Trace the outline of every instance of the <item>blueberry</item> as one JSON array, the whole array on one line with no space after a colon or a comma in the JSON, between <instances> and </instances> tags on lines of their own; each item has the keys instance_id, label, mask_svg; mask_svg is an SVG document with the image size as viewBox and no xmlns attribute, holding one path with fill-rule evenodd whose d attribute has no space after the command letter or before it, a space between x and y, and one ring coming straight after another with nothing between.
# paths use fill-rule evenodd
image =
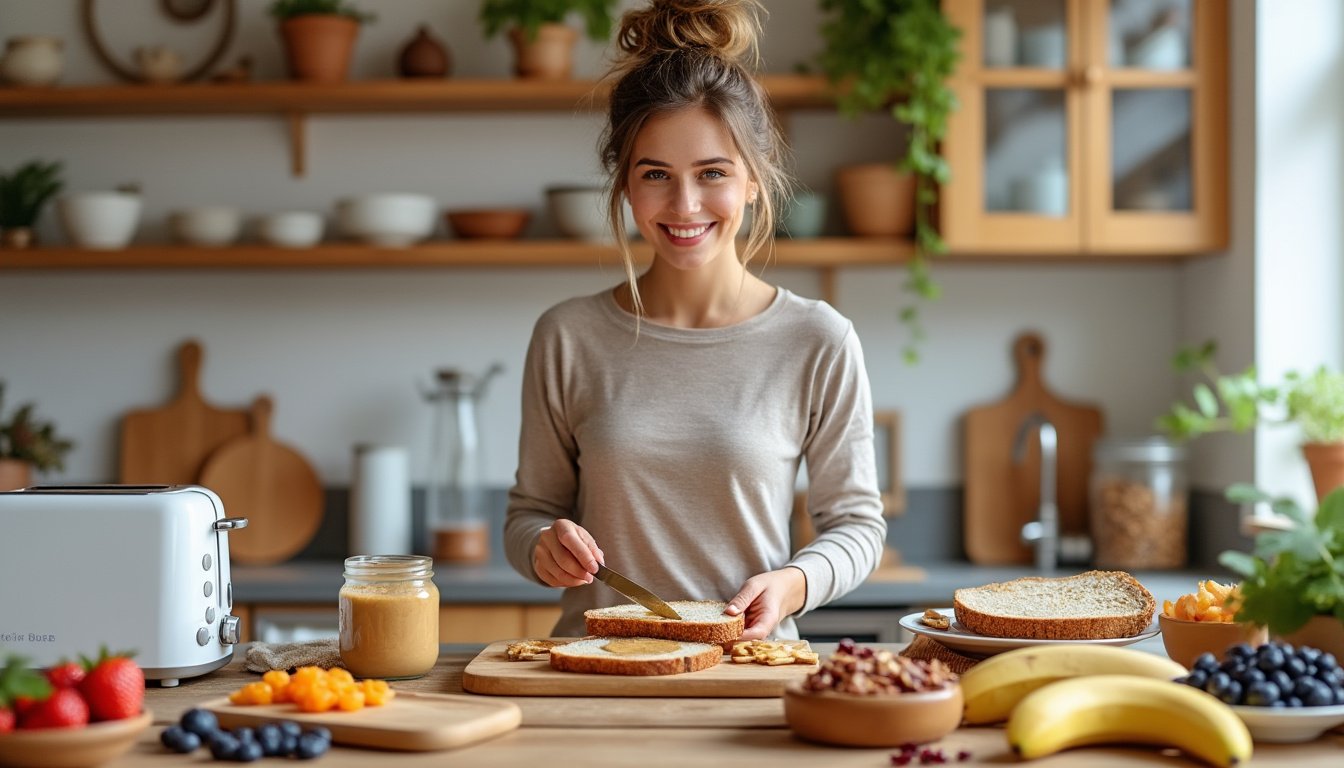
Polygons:
<instances>
[{"instance_id":1,"label":"blueberry","mask_svg":"<svg viewBox=\"0 0 1344 768\"><path fill-rule=\"evenodd\" d=\"M1202 670L1197 669L1189 674L1183 681L1188 685L1192 687L1203 689L1208 680L1208 676L1206 672Z\"/></svg>"},{"instance_id":2,"label":"blueberry","mask_svg":"<svg viewBox=\"0 0 1344 768\"><path fill-rule=\"evenodd\" d=\"M1266 673L1282 668L1284 661L1284 656L1281 650L1275 646L1271 645L1262 646L1257 659L1256 666Z\"/></svg>"},{"instance_id":3,"label":"blueberry","mask_svg":"<svg viewBox=\"0 0 1344 768\"><path fill-rule=\"evenodd\" d=\"M195 751L201 746L202 742L199 736L176 725L166 728L161 734L161 741L165 747L175 752L185 754Z\"/></svg>"},{"instance_id":4,"label":"blueberry","mask_svg":"<svg viewBox=\"0 0 1344 768\"><path fill-rule=\"evenodd\" d=\"M1303 660L1296 656L1291 656L1284 659L1282 668L1291 676L1295 678L1303 676L1306 672L1307 666Z\"/></svg>"},{"instance_id":5,"label":"blueberry","mask_svg":"<svg viewBox=\"0 0 1344 768\"><path fill-rule=\"evenodd\" d=\"M1303 700L1304 702L1314 690L1316 681L1311 678L1297 678L1291 690L1291 695Z\"/></svg>"},{"instance_id":6,"label":"blueberry","mask_svg":"<svg viewBox=\"0 0 1344 768\"><path fill-rule=\"evenodd\" d=\"M281 756L285 754L282 750L283 746L284 734L279 725L274 723L268 723L256 727L256 742L262 746L264 756Z\"/></svg>"},{"instance_id":7,"label":"blueberry","mask_svg":"<svg viewBox=\"0 0 1344 768\"><path fill-rule=\"evenodd\" d=\"M1328 706L1334 703L1334 693L1331 688L1319 681L1310 678L1310 689L1306 696L1303 697L1303 704L1310 707L1321 706Z\"/></svg>"},{"instance_id":8,"label":"blueberry","mask_svg":"<svg viewBox=\"0 0 1344 768\"><path fill-rule=\"evenodd\" d=\"M307 732L316 735L329 743L332 741L332 735L329 729L321 726L316 726L307 730Z\"/></svg>"},{"instance_id":9,"label":"blueberry","mask_svg":"<svg viewBox=\"0 0 1344 768\"><path fill-rule=\"evenodd\" d=\"M242 743L252 742L256 740L254 728L243 726L231 729L230 733Z\"/></svg>"},{"instance_id":10,"label":"blueberry","mask_svg":"<svg viewBox=\"0 0 1344 768\"><path fill-rule=\"evenodd\" d=\"M1254 655L1254 651L1250 645L1246 643L1238 643L1228 648L1225 653L1226 657L1237 659L1249 659Z\"/></svg>"},{"instance_id":11,"label":"blueberry","mask_svg":"<svg viewBox=\"0 0 1344 768\"><path fill-rule=\"evenodd\" d=\"M1271 706L1280 699L1281 692L1278 686L1272 682L1264 681L1252 685L1246 690L1245 703L1251 706Z\"/></svg>"},{"instance_id":12,"label":"blueberry","mask_svg":"<svg viewBox=\"0 0 1344 768\"><path fill-rule=\"evenodd\" d=\"M1231 705L1235 705L1241 702L1243 692L1243 688L1242 684L1234 680L1230 680L1226 688L1214 695L1225 703Z\"/></svg>"},{"instance_id":13,"label":"blueberry","mask_svg":"<svg viewBox=\"0 0 1344 768\"><path fill-rule=\"evenodd\" d=\"M282 736L281 748L279 754L281 756L293 755L297 749L299 737L288 733L283 733Z\"/></svg>"},{"instance_id":14,"label":"blueberry","mask_svg":"<svg viewBox=\"0 0 1344 768\"><path fill-rule=\"evenodd\" d=\"M260 744L254 741L242 742L233 759L238 762L252 762L261 759L264 755L264 751Z\"/></svg>"},{"instance_id":15,"label":"blueberry","mask_svg":"<svg viewBox=\"0 0 1344 768\"><path fill-rule=\"evenodd\" d=\"M1291 691L1295 682L1287 673L1282 670L1277 670L1267 675L1267 680L1276 684L1281 691Z\"/></svg>"},{"instance_id":16,"label":"blueberry","mask_svg":"<svg viewBox=\"0 0 1344 768\"><path fill-rule=\"evenodd\" d=\"M1289 696L1285 701L1286 706L1289 708L1299 708L1303 706L1301 699L1295 696Z\"/></svg>"},{"instance_id":17,"label":"blueberry","mask_svg":"<svg viewBox=\"0 0 1344 768\"><path fill-rule=\"evenodd\" d=\"M214 733L209 741L210 750L213 757L218 760L232 760L242 744L231 734L223 732Z\"/></svg>"},{"instance_id":18,"label":"blueberry","mask_svg":"<svg viewBox=\"0 0 1344 768\"><path fill-rule=\"evenodd\" d=\"M1217 671L1210 676L1205 686L1205 691L1217 697L1232 683L1231 678L1225 671Z\"/></svg>"},{"instance_id":19,"label":"blueberry","mask_svg":"<svg viewBox=\"0 0 1344 768\"><path fill-rule=\"evenodd\" d=\"M1267 678L1264 672L1257 668L1252 667L1243 671L1236 679L1247 687L1258 683L1265 682Z\"/></svg>"},{"instance_id":20,"label":"blueberry","mask_svg":"<svg viewBox=\"0 0 1344 768\"><path fill-rule=\"evenodd\" d=\"M296 738L300 736L302 732L302 729L298 722L291 721L282 721L278 724L283 734L290 735Z\"/></svg>"},{"instance_id":21,"label":"blueberry","mask_svg":"<svg viewBox=\"0 0 1344 768\"><path fill-rule=\"evenodd\" d=\"M1297 657L1308 664L1314 664L1322 653L1319 649L1307 646L1304 646L1297 649L1296 653Z\"/></svg>"},{"instance_id":22,"label":"blueberry","mask_svg":"<svg viewBox=\"0 0 1344 768\"><path fill-rule=\"evenodd\" d=\"M1333 704L1337 706L1344 706L1344 687L1335 687L1333 690Z\"/></svg>"},{"instance_id":23,"label":"blueberry","mask_svg":"<svg viewBox=\"0 0 1344 768\"><path fill-rule=\"evenodd\" d=\"M1205 652L1196 658L1193 667L1194 670L1210 673L1218 669L1219 663L1216 657L1211 652Z\"/></svg>"},{"instance_id":24,"label":"blueberry","mask_svg":"<svg viewBox=\"0 0 1344 768\"><path fill-rule=\"evenodd\" d=\"M318 733L308 732L300 736L295 754L299 759L312 759L318 757L327 752L331 744L329 740L322 738Z\"/></svg>"},{"instance_id":25,"label":"blueberry","mask_svg":"<svg viewBox=\"0 0 1344 768\"><path fill-rule=\"evenodd\" d=\"M1317 665L1318 669L1323 669L1328 670L1337 668L1338 664L1335 656L1331 653L1326 652L1321 654L1315 661Z\"/></svg>"},{"instance_id":26,"label":"blueberry","mask_svg":"<svg viewBox=\"0 0 1344 768\"><path fill-rule=\"evenodd\" d=\"M197 735L203 740L208 740L211 735L219 730L218 720L214 714L208 711L197 708L193 708L185 712L180 719L180 724L183 729Z\"/></svg>"},{"instance_id":27,"label":"blueberry","mask_svg":"<svg viewBox=\"0 0 1344 768\"><path fill-rule=\"evenodd\" d=\"M1226 659L1218 665L1218 669L1231 674L1236 673L1246 668L1246 664L1243 660L1237 659Z\"/></svg>"},{"instance_id":28,"label":"blueberry","mask_svg":"<svg viewBox=\"0 0 1344 768\"><path fill-rule=\"evenodd\" d=\"M1286 703L1283 699L1279 699L1274 701L1270 704L1270 708L1279 709L1286 708Z\"/></svg>"}]
</instances>

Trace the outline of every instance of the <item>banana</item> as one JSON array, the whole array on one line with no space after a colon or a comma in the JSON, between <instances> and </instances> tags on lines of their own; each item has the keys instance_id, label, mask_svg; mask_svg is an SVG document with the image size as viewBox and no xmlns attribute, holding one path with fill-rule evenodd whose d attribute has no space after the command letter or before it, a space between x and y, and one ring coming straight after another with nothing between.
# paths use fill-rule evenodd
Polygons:
<instances>
[{"instance_id":1,"label":"banana","mask_svg":"<svg viewBox=\"0 0 1344 768\"><path fill-rule=\"evenodd\" d=\"M1145 677L1126 675L1104 675L1058 681L1027 695L1012 712L1006 732L1010 747L1023 759L1034 759L1074 747L1101 744L1146 744L1175 747L1214 766L1226 767L1248 762L1252 754L1252 740L1246 725L1229 707L1207 693L1181 684Z\"/></svg>"},{"instance_id":2,"label":"banana","mask_svg":"<svg viewBox=\"0 0 1344 768\"><path fill-rule=\"evenodd\" d=\"M963 720L970 725L996 723L1007 719L1013 708L1024 696L1050 683L1067 678L1103 674L1125 674L1168 680L1185 675L1187 671L1183 666L1167 658L1150 653L1118 647L1069 644L1020 648L993 656L979 663L961 676L960 681L965 702Z\"/></svg>"}]
</instances>

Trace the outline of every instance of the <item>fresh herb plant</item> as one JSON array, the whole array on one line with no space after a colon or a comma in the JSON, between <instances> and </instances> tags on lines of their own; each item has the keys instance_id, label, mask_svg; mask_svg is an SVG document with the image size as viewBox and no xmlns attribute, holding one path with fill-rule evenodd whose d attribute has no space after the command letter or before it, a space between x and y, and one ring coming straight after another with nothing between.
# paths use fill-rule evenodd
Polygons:
<instances>
[{"instance_id":1,"label":"fresh herb plant","mask_svg":"<svg viewBox=\"0 0 1344 768\"><path fill-rule=\"evenodd\" d=\"M9 174L0 174L0 228L32 227L48 201L64 187L60 178L61 162L51 162L33 161L22 165Z\"/></svg>"},{"instance_id":2,"label":"fresh herb plant","mask_svg":"<svg viewBox=\"0 0 1344 768\"><path fill-rule=\"evenodd\" d=\"M375 14L361 11L346 0L274 0L270 7L270 14L281 21L305 15L336 15L348 17L360 23L369 23L377 19Z\"/></svg>"},{"instance_id":3,"label":"fresh herb plant","mask_svg":"<svg viewBox=\"0 0 1344 768\"><path fill-rule=\"evenodd\" d=\"M1344 375L1322 367L1306 377L1295 370L1286 373L1280 386L1261 383L1253 366L1237 374L1222 374L1214 363L1217 343L1209 341L1199 347L1180 350L1172 364L1178 372L1200 371L1206 380L1197 383L1192 390L1193 407L1179 402L1157 420L1157 428L1174 438L1186 440L1203 434L1224 431L1245 432L1261 421L1299 424L1306 442L1331 443L1344 440Z\"/></svg>"},{"instance_id":4,"label":"fresh herb plant","mask_svg":"<svg viewBox=\"0 0 1344 768\"><path fill-rule=\"evenodd\" d=\"M1257 536L1252 553L1225 551L1219 557L1220 563L1243 578L1241 586L1242 602L1237 619L1267 626L1272 633L1282 635L1299 629L1315 616L1328 614L1344 622L1344 488L1333 491L1322 501L1314 517L1307 515L1292 498L1272 496L1249 485L1234 485L1227 490L1226 497L1236 503L1268 503L1274 511L1292 521L1293 526L1290 530L1261 533Z\"/></svg>"},{"instance_id":5,"label":"fresh herb plant","mask_svg":"<svg viewBox=\"0 0 1344 768\"><path fill-rule=\"evenodd\" d=\"M825 47L817 60L821 69L836 86L841 113L851 116L888 108L895 119L908 129L907 145L898 167L915 175L915 246L905 287L918 301L938 299L941 289L930 274L929 259L947 250L932 221L932 210L937 201L939 186L948 182L951 170L937 148L946 131L949 117L957 106L955 96L947 83L960 57L958 43L961 33L943 14L938 0L820 0L821 10L830 14L821 30ZM900 319L910 333L903 354L908 363L918 362L918 347L925 335L915 302L901 308Z\"/></svg>"},{"instance_id":6,"label":"fresh herb plant","mask_svg":"<svg viewBox=\"0 0 1344 768\"><path fill-rule=\"evenodd\" d=\"M23 404L9 419L3 417L4 382L0 380L0 459L13 459L30 463L39 471L63 469L64 455L75 446L72 441L58 436L53 423L36 419L33 414L35 406L31 403Z\"/></svg>"},{"instance_id":7,"label":"fresh herb plant","mask_svg":"<svg viewBox=\"0 0 1344 768\"><path fill-rule=\"evenodd\" d=\"M516 26L523 29L529 40L535 40L541 25L549 23L562 23L569 12L575 11L581 14L587 36L594 41L604 41L609 38L614 22L614 10L617 0L483 0L479 16L487 37L493 37L507 27Z\"/></svg>"}]
</instances>

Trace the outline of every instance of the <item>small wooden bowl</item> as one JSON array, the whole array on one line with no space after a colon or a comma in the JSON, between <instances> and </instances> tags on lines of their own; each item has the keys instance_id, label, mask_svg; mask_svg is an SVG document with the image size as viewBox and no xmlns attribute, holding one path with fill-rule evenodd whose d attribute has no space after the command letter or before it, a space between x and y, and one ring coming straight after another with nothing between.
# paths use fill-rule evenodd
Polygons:
<instances>
[{"instance_id":1,"label":"small wooden bowl","mask_svg":"<svg viewBox=\"0 0 1344 768\"><path fill-rule=\"evenodd\" d=\"M22 768L89 768L109 762L129 751L152 721L152 712L146 710L138 717L95 723L83 727L28 730L19 730L0 735L0 765Z\"/></svg>"},{"instance_id":2,"label":"small wooden bowl","mask_svg":"<svg viewBox=\"0 0 1344 768\"><path fill-rule=\"evenodd\" d=\"M450 227L456 236L463 239L515 239L520 236L530 220L531 212L526 209L479 209L446 211L446 218Z\"/></svg>"},{"instance_id":3,"label":"small wooden bowl","mask_svg":"<svg viewBox=\"0 0 1344 768\"><path fill-rule=\"evenodd\" d=\"M1239 643L1246 643L1254 648L1268 641L1266 629L1252 624L1221 622L1202 622L1173 618L1159 614L1159 625L1164 646L1170 658L1188 669L1192 668L1194 662L1202 653L1211 652L1221 661L1227 649Z\"/></svg>"},{"instance_id":4,"label":"small wooden bowl","mask_svg":"<svg viewBox=\"0 0 1344 768\"><path fill-rule=\"evenodd\" d=\"M785 720L796 735L809 741L841 746L894 748L906 744L920 744L938 740L957 728L963 714L963 697L959 684L954 684L933 692L862 696L828 691L812 692L795 683L784 689Z\"/></svg>"}]
</instances>

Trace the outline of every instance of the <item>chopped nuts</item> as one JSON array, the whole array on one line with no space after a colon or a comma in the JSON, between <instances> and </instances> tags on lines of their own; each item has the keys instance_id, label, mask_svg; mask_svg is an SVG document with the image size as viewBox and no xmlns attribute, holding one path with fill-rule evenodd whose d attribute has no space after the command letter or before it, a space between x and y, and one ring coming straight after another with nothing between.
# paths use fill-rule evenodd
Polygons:
<instances>
[{"instance_id":1,"label":"chopped nuts","mask_svg":"<svg viewBox=\"0 0 1344 768\"><path fill-rule=\"evenodd\" d=\"M923 624L936 629L945 630L950 629L951 619L934 609L926 609L920 620Z\"/></svg>"},{"instance_id":2,"label":"chopped nuts","mask_svg":"<svg viewBox=\"0 0 1344 768\"><path fill-rule=\"evenodd\" d=\"M808 675L803 685L804 689L812 691L831 691L861 695L875 695L926 692L940 689L957 680L957 675L941 661L914 659L898 656L890 651L858 646L851 641L841 641L836 652L822 662L817 670Z\"/></svg>"},{"instance_id":3,"label":"chopped nuts","mask_svg":"<svg viewBox=\"0 0 1344 768\"><path fill-rule=\"evenodd\" d=\"M733 663L755 663L773 666L798 663L813 664L819 660L819 654L811 650L806 640L790 641L751 640L738 642L733 645L730 656Z\"/></svg>"},{"instance_id":4,"label":"chopped nuts","mask_svg":"<svg viewBox=\"0 0 1344 768\"><path fill-rule=\"evenodd\" d=\"M559 641L543 639L528 639L509 644L506 649L507 658L511 661L521 661L534 660L544 656L549 655L550 649L556 646L565 644L565 641Z\"/></svg>"}]
</instances>

